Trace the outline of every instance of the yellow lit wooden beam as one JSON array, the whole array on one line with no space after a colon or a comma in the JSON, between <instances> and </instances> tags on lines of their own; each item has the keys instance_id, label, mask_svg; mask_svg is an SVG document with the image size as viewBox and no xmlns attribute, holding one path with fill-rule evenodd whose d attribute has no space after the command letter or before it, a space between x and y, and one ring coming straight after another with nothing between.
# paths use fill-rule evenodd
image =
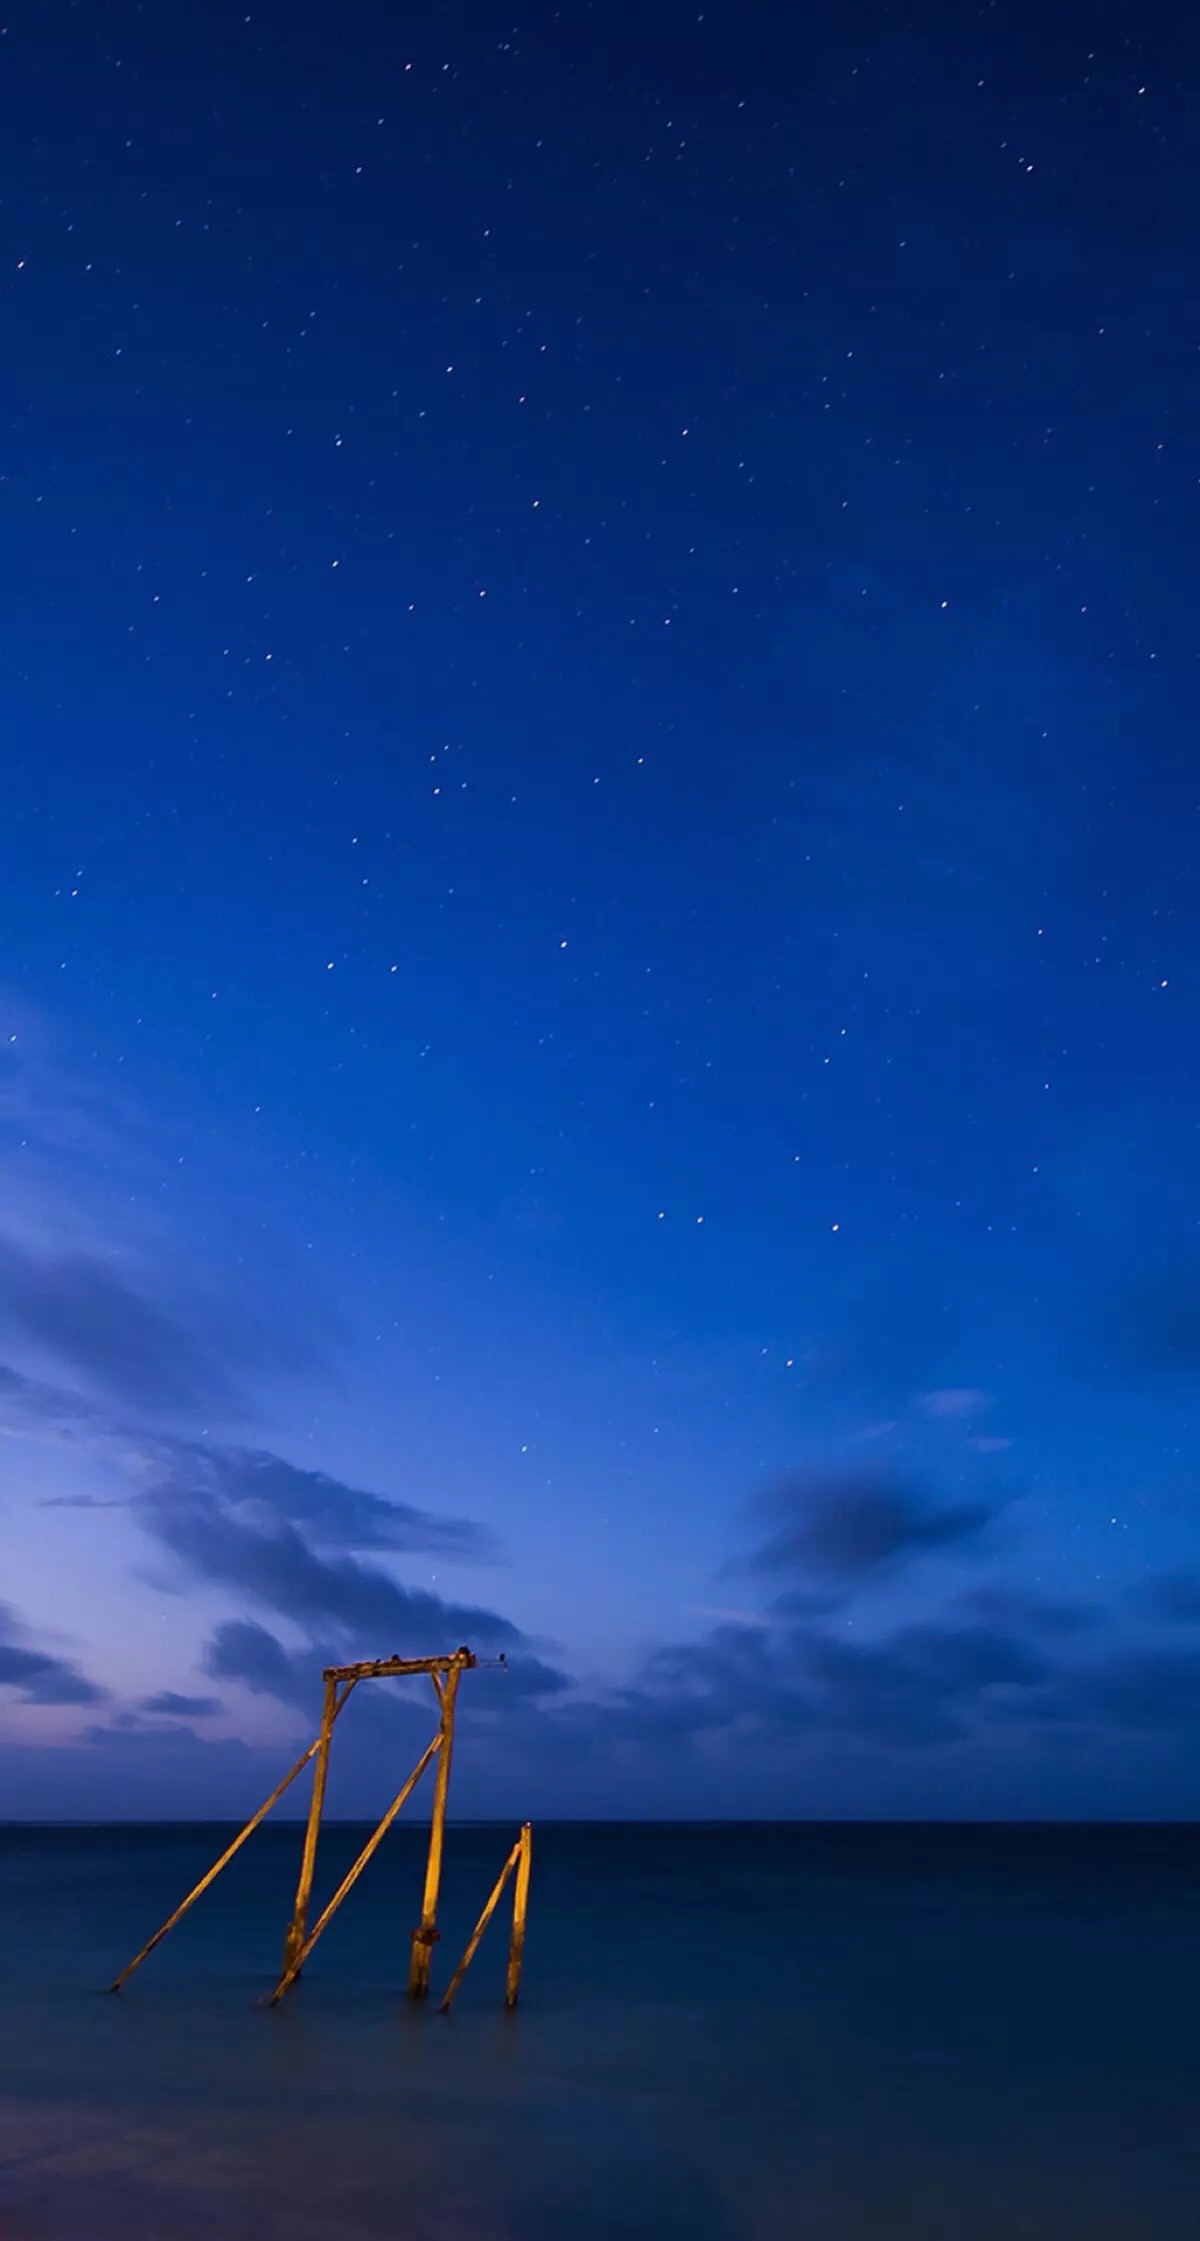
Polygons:
<instances>
[{"instance_id":1,"label":"yellow lit wooden beam","mask_svg":"<svg viewBox=\"0 0 1200 2241\"><path fill-rule=\"evenodd\" d=\"M438 2010L442 2015L449 2012L453 1999L472 1960L487 1926L499 1902L510 1874L517 1864L523 1841L518 1837L486 1902Z\"/></svg>"},{"instance_id":2,"label":"yellow lit wooden beam","mask_svg":"<svg viewBox=\"0 0 1200 2241\"><path fill-rule=\"evenodd\" d=\"M379 1845L430 1761L442 1748L441 1732L432 1739L411 1773L326 1906L311 1932L285 1967L269 2001L272 2006L278 2003L306 1962L323 1931Z\"/></svg>"}]
</instances>

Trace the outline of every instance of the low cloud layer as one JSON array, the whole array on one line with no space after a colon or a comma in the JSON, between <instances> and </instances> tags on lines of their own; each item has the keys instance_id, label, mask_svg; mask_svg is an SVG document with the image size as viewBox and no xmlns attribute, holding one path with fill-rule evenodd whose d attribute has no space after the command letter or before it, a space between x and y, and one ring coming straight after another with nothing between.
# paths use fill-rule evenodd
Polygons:
<instances>
[{"instance_id":1,"label":"low cloud layer","mask_svg":"<svg viewBox=\"0 0 1200 2241\"><path fill-rule=\"evenodd\" d=\"M696 1639L652 1652L632 1686L567 1711L591 1750L643 1753L662 1765L733 1769L746 1752L786 1786L791 1768L807 1763L829 1768L850 1760L872 1765L922 1811L922 1763L945 1750L978 1753L980 1767L1007 1759L1017 1773L1057 1762L1065 1749L1090 1767L1107 1764L1115 1781L1132 1746L1190 1750L1200 1716L1200 1647L1174 1652L1105 1638L1081 1619L1069 1644L1053 1606L1029 1611L1024 1625L985 1622L962 1600L934 1622L896 1626L872 1638L860 1638L846 1625L723 1625ZM1009 1809L1020 1809L1017 1787Z\"/></svg>"},{"instance_id":2,"label":"low cloud layer","mask_svg":"<svg viewBox=\"0 0 1200 2241\"><path fill-rule=\"evenodd\" d=\"M30 1795L33 1763L49 1783L72 1781L77 1810L88 1810L89 1764L103 1761L118 1811L121 1795L167 1810L236 1810L259 1760L250 1748L201 1731L248 1692L307 1720L316 1713L321 1665L354 1657L440 1651L462 1640L508 1661L464 1698L464 1722L504 1740L490 1760L571 1812L594 1800L653 1812L659 1799L705 1811L751 1760L761 1802L789 1811L837 1807L846 1768L919 1813L939 1795L929 1768L954 1766L968 1789L972 1765L1008 1766L1053 1791L1053 1770L1067 1762L1116 1768L1130 1756L1187 1752L1200 1725L1200 1574L1176 1573L1151 1583L1119 1613L1001 1581L981 1566L1008 1538L984 1462L958 1461L955 1495L880 1467L789 1473L744 1518L734 1611L714 1614L695 1636L651 1649L625 1686L584 1688L536 1651L504 1611L405 1579L412 1563L495 1564L499 1553L486 1527L248 1446L155 1427L158 1412L180 1415L233 1385L232 1366L108 1267L87 1256L37 1256L0 1243L0 1331L64 1365L62 1383L0 1365L0 1426L103 1465L105 1489L58 1496L58 1506L119 1510L138 1526L160 1582L181 1594L217 1591L224 1611L198 1661L218 1693L161 1689L114 1707L74 1659L0 1608L0 1690L30 1705L106 1708L69 1750L14 1752ZM848 1319L843 1366L882 1394L907 1390L910 1418L961 1433L987 1405L978 1388L932 1382L951 1332L936 1302L913 1332L896 1330L876 1300ZM374 1796L380 1738L420 1709L401 1692L380 1690L359 1707L345 1761ZM1176 1300L1163 1324L1171 1357L1186 1351L1188 1321Z\"/></svg>"},{"instance_id":3,"label":"low cloud layer","mask_svg":"<svg viewBox=\"0 0 1200 2241\"><path fill-rule=\"evenodd\" d=\"M649 1653L627 1686L592 1691L573 1689L567 1675L525 1652L514 1653L510 1670L475 1675L464 1695L459 1810L618 1811L733 1810L748 1769L761 1809L802 1813L859 1810L977 1810L983 1784L991 1811L1020 1812L1041 1798L1043 1810L1096 1810L1102 1793L1116 1809L1152 1772L1160 1796L1184 1795L1200 1716L1200 1643L1170 1651L1112 1635L1105 1613L1025 1596L1015 1587L988 1606L971 1592L955 1597L937 1618L861 1634L845 1615L725 1622ZM204 1745L199 1729L218 1699L164 1692L88 1728L73 1752L11 1752L14 1797L28 1793L35 1761L47 1785L47 1809L71 1813L92 1791L79 1755L93 1753L109 1768L108 1810L247 1810L278 1775L287 1753ZM318 1709L320 1668L339 1648L331 1637L288 1648L268 1626L244 1617L217 1626L201 1663L221 1689L245 1688L312 1721ZM379 1793L380 1759L415 1742L432 1708L419 1691L373 1687L362 1692L338 1749L341 1810L369 1810ZM27 1640L15 1679L40 1701L89 1703L99 1696L77 1671Z\"/></svg>"},{"instance_id":4,"label":"low cloud layer","mask_svg":"<svg viewBox=\"0 0 1200 2241\"><path fill-rule=\"evenodd\" d=\"M848 1633L805 1623L792 1628L721 1627L699 1641L661 1649L648 1660L636 1685L613 1698L610 1718L632 1739L676 1748L684 1737L741 1738L778 1749L839 1741L844 1746L920 1749L965 1737L976 1722L1019 1712L1021 1696L1046 1684L1050 1667L1037 1645L995 1626L950 1621L901 1627L875 1640L856 1640Z\"/></svg>"}]
</instances>

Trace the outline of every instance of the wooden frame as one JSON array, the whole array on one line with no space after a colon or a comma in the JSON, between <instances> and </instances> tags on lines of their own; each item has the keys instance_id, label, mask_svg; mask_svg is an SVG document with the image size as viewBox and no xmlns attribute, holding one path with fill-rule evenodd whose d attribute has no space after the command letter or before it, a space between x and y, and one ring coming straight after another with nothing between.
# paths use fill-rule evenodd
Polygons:
<instances>
[{"instance_id":1,"label":"wooden frame","mask_svg":"<svg viewBox=\"0 0 1200 2241\"><path fill-rule=\"evenodd\" d=\"M203 1876L108 1988L115 1994L221 1872L307 1764L315 1762L297 1886L286 1936L280 1975L269 2000L276 2005L296 1979L330 1919L366 1865L432 1759L437 1759L429 1841L420 1921L411 1938L408 1996L422 2000L427 1992L432 1948L438 1937L436 1925L457 1690L463 1672L478 1666L475 1655L465 1646L448 1656L423 1659L387 1658L325 1669L321 1726L316 1738ZM312 1929L307 1924L334 1725L359 1680L429 1675L439 1706L439 1728Z\"/></svg>"}]
</instances>

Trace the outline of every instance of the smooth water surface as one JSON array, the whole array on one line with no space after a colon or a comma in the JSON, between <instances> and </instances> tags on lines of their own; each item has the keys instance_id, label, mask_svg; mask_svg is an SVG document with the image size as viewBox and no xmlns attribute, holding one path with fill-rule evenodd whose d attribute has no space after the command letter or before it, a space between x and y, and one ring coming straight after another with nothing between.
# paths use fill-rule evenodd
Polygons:
<instances>
[{"instance_id":1,"label":"smooth water surface","mask_svg":"<svg viewBox=\"0 0 1200 2241\"><path fill-rule=\"evenodd\" d=\"M264 1827L117 1999L102 1990L232 1833L210 1827L0 1830L0 2233L6 2241L368 2241L601 2241L944 2241L1193 2241L1200 2232L1200 1830L568 1826L536 1829L524 2000L515 2017L500 2007L506 1926L497 1916L449 2021L401 1997L421 1875L422 1831L395 1830L327 1933L299 1988L276 2012L254 2005L277 1964L298 1859L297 1827ZM452 1829L434 1988L440 1990L513 1837L508 1828ZM323 1837L316 1900L330 1891L366 1833L337 1826Z\"/></svg>"}]
</instances>

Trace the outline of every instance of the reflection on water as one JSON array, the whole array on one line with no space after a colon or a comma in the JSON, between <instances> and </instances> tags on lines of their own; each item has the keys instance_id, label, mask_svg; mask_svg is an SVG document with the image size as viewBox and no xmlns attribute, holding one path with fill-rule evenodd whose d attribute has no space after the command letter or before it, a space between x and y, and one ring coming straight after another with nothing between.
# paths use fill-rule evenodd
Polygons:
<instances>
[{"instance_id":1,"label":"reflection on water","mask_svg":"<svg viewBox=\"0 0 1200 2241\"><path fill-rule=\"evenodd\" d=\"M214 1829L0 1831L0 2232L7 2241L200 2241L276 2241L471 2240L818 2241L1185 2241L1199 2233L1200 1831L561 1828L538 1830L523 2008L502 2012L504 1928L496 1921L448 2021L401 1998L420 1877L420 1831L396 1830L331 1927L297 1992L276 2012L253 2005L276 1968L300 1838L295 1827L264 1829L117 2000L99 1991L221 1845ZM512 1836L508 1829L452 1830L436 1981L443 1983ZM332 1828L322 1843L317 1902L350 1862L361 1832Z\"/></svg>"}]
</instances>

